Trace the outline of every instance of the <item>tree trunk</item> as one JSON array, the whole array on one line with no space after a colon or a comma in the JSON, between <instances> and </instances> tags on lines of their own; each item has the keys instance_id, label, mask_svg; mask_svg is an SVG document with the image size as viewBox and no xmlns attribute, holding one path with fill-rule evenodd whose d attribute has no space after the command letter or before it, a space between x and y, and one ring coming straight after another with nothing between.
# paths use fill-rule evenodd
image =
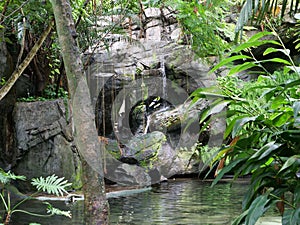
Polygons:
<instances>
[{"instance_id":1,"label":"tree trunk","mask_svg":"<svg viewBox=\"0 0 300 225\"><path fill-rule=\"evenodd\" d=\"M95 122L95 117L91 103L90 95L79 51L76 45L76 33L70 5L68 0L51 0L55 18L57 31L60 45L65 67L68 82L71 104L71 114L73 118L73 122L75 127L75 140L83 161L83 178L84 184L83 189L85 197L85 224L107 224L108 204L105 196L103 174L103 165L104 145L98 142L98 137Z\"/></svg>"},{"instance_id":2,"label":"tree trunk","mask_svg":"<svg viewBox=\"0 0 300 225\"><path fill-rule=\"evenodd\" d=\"M17 67L13 73L9 78L1 89L0 92L0 102L4 97L10 90L13 86L17 80L22 74L23 72L27 67L35 56L38 51L49 34L51 30L52 26L51 23L44 31L41 36L39 40L37 42L32 48L31 50L21 64Z\"/></svg>"}]
</instances>

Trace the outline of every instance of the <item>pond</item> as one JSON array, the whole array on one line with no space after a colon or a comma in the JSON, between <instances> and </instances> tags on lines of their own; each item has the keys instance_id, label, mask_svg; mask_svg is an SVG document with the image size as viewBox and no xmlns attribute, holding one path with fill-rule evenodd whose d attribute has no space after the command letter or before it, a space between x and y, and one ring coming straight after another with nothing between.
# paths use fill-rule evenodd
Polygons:
<instances>
[{"instance_id":1,"label":"pond","mask_svg":"<svg viewBox=\"0 0 300 225\"><path fill-rule=\"evenodd\" d=\"M186 179L177 179L159 185L148 191L127 196L112 198L109 199L110 209L110 224L129 224L133 225L148 224L162 225L171 224L229 224L233 221L234 217L240 213L242 200L247 187L244 181L232 185L226 182L221 183L212 188L210 187L210 183L198 180ZM37 222L44 225L64 224L65 225L83 225L83 206L82 202L78 202L73 205L66 206L63 202L51 202L55 207L59 207L67 210L71 210L74 218L70 219L58 216L45 219L43 218L32 217L22 214L15 214L13 218L13 225L23 225L32 222ZM43 212L44 210L39 201L31 202L25 203L24 208L37 212Z\"/></svg>"}]
</instances>

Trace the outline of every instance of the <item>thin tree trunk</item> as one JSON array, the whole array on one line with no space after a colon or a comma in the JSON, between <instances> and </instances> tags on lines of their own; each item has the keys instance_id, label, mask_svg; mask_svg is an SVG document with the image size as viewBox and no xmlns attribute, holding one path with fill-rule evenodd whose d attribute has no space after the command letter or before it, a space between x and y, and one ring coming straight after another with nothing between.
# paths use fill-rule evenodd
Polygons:
<instances>
[{"instance_id":1,"label":"thin tree trunk","mask_svg":"<svg viewBox=\"0 0 300 225\"><path fill-rule=\"evenodd\" d=\"M23 61L17 68L6 82L4 86L0 89L0 102L3 98L10 90L26 68L30 63L34 57L37 53L44 41L46 39L50 32L52 28L52 23L51 23L42 34L40 38L37 42L32 48L31 50Z\"/></svg>"},{"instance_id":2,"label":"thin tree trunk","mask_svg":"<svg viewBox=\"0 0 300 225\"><path fill-rule=\"evenodd\" d=\"M107 224L108 204L105 196L102 164L104 149L104 145L98 142L98 137L94 119L95 117L92 107L89 91L79 51L76 45L76 33L70 5L68 0L50 0L53 8L58 36L65 67L68 82L71 104L71 111L75 128L75 141L83 160L83 188L85 199L85 224L92 225Z\"/></svg>"}]
</instances>

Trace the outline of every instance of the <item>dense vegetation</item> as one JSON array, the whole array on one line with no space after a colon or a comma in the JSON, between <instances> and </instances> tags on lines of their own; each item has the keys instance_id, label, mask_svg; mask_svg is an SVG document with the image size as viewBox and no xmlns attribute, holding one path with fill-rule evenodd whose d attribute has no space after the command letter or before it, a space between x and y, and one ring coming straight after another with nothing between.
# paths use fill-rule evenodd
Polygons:
<instances>
[{"instance_id":1,"label":"dense vegetation","mask_svg":"<svg viewBox=\"0 0 300 225\"><path fill-rule=\"evenodd\" d=\"M198 56L203 57L214 55L224 56L225 51L228 57L224 59L212 71L225 66L229 67L227 75L218 78L216 86L208 89L198 89L191 96L195 102L200 98L214 98L211 108L202 115L201 122L206 122L218 114L226 117L227 127L224 136L224 144L211 161L211 166L218 165L218 173L213 185L229 172L234 173L234 178L251 174L251 184L243 202L243 213L234 223L254 224L269 208L276 206L283 217L282 224L299 225L300 215L300 184L299 180L300 156L300 111L299 68L292 54L297 54L299 27L296 23L285 24L280 18L289 13L297 13L299 1L277 1L228 1L212 0L203 2L178 0L166 1L132 1L128 0L116 1L77 0L72 2L73 16L76 22L77 42L82 52L92 46L107 45L105 37L109 32L123 32L120 23L113 23L103 29L97 25L97 16L102 15L140 15L146 7L172 5L177 11L177 18L186 36L186 42L191 45ZM5 42L12 57L12 70L16 70L39 38L41 34L53 20L52 6L48 1L37 0L18 1L5 0L0 3L0 42ZM66 97L66 93L61 88L67 89L67 85L56 32L52 30L36 55L24 72L35 87L21 96L26 101L42 98ZM251 29L262 29L269 32L258 33L249 39L243 35L242 29L251 24ZM249 82L240 79L237 73L255 69L257 77ZM261 59L255 55L255 48L266 46ZM228 22L234 13L239 13L235 28ZM4 86L9 76L0 74L0 86ZM285 44L291 40L296 44L290 50ZM281 32L275 31L277 27L284 28L284 38ZM276 70L267 67L276 63Z\"/></svg>"},{"instance_id":2,"label":"dense vegetation","mask_svg":"<svg viewBox=\"0 0 300 225\"><path fill-rule=\"evenodd\" d=\"M234 172L234 179L242 176L251 174L251 184L243 202L244 213L233 224L239 224L244 218L247 224L254 224L259 217L268 209L276 204L283 217L283 224L297 224L299 220L299 174L300 132L299 128L300 96L299 90L300 78L297 68L293 63L280 58L272 58L267 60L257 61L255 59L230 68L228 76L218 78L217 85L208 89L199 89L193 93L194 99L211 97L215 99L210 108L203 114L202 121L227 108L226 116L227 126L224 135L226 143L215 155L211 162L218 164L217 170L217 176L213 184L217 183L227 172ZM271 74L265 71L258 75L257 79L246 82L233 74L256 66L263 67L263 63L269 60L287 65ZM266 44L266 42L259 39L265 35L273 35L265 31L254 36L246 43L238 46L234 51L249 50L249 46ZM272 41L266 41L273 44L277 43L278 49L272 47L265 49L264 55L276 51L283 51L287 53L287 49L278 42ZM249 60L249 56L241 54L227 58L214 68L216 69L220 66L241 58Z\"/></svg>"}]
</instances>

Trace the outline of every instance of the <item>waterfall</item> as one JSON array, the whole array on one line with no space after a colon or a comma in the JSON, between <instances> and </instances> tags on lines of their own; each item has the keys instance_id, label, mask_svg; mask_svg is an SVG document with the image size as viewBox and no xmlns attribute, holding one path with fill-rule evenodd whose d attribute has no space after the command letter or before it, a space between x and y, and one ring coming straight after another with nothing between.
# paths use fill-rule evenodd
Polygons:
<instances>
[{"instance_id":1,"label":"waterfall","mask_svg":"<svg viewBox=\"0 0 300 225\"><path fill-rule=\"evenodd\" d=\"M162 75L162 96L161 96L164 101L166 101L167 97L166 87L167 85L167 79L166 75L165 66L164 57L162 57L160 61L161 61L160 63L160 67Z\"/></svg>"},{"instance_id":2,"label":"waterfall","mask_svg":"<svg viewBox=\"0 0 300 225\"><path fill-rule=\"evenodd\" d=\"M148 115L146 118L146 125L144 130L144 134L147 134L150 124L151 120L151 115Z\"/></svg>"}]
</instances>

